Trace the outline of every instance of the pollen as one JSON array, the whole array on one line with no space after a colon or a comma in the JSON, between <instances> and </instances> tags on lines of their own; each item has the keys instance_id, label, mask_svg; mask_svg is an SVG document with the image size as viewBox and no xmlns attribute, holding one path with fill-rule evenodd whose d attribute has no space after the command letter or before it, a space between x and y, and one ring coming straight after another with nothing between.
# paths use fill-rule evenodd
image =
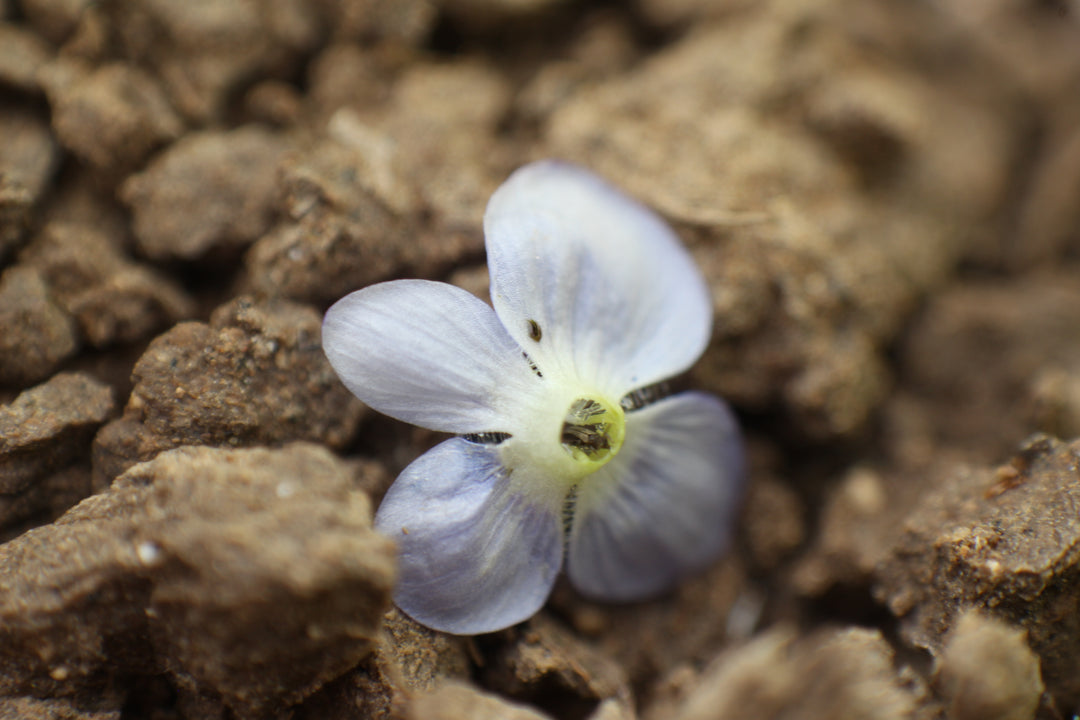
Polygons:
<instances>
[{"instance_id":1,"label":"pollen","mask_svg":"<svg viewBox=\"0 0 1080 720\"><path fill-rule=\"evenodd\" d=\"M611 459L621 447L625 436L625 414L620 406L597 397L584 397L574 400L565 417L561 433L561 442L564 449L574 460L594 466L590 470L597 469Z\"/></svg>"}]
</instances>

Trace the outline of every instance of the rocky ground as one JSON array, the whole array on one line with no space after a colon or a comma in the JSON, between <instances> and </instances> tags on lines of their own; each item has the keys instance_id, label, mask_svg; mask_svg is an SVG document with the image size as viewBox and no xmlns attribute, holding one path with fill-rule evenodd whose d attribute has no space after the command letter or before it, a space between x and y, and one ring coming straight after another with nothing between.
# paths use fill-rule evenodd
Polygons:
<instances>
[{"instance_id":1,"label":"rocky ground","mask_svg":"<svg viewBox=\"0 0 1080 720\"><path fill-rule=\"evenodd\" d=\"M128 719L279 718L662 720L790 719L1058 720L1080 710L1080 244L1080 6L1069 0L635 0L210 0L0 0L0 718ZM394 546L371 529L371 511L398 471L438 438L367 411L337 380L320 351L320 315L333 300L360 286L395 277L442 278L485 293L481 219L486 198L514 167L543 156L570 159L610 178L667 217L694 251L714 290L716 334L688 383L729 398L747 427L752 469L736 551L668 596L630 607L590 604L561 583L539 616L507 631L467 639L431 632L393 610Z\"/></svg>"}]
</instances>

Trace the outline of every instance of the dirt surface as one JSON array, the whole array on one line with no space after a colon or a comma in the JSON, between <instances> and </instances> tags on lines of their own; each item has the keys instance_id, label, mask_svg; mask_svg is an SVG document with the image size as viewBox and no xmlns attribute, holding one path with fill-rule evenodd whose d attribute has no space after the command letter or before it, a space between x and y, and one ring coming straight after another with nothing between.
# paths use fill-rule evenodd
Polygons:
<instances>
[{"instance_id":1,"label":"dirt surface","mask_svg":"<svg viewBox=\"0 0 1080 720\"><path fill-rule=\"evenodd\" d=\"M0 0L0 717L130 720L285 718L647 720L809 719L1060 720L1080 712L1080 77L1080 6L1063 0L913 3L902 0L220 0L200 4L140 0ZM320 314L345 292L398 276L443 279L486 293L481 217L488 196L514 167L545 156L571 160L604 175L667 217L688 245L708 278L717 315L713 341L687 382L728 398L746 425L751 471L736 548L707 571L655 601L619 607L588 602L562 581L536 618L502 632L466 639L426 630L392 608L393 544L371 530L371 514L393 477L437 438L369 412L340 385L320 351Z\"/></svg>"}]
</instances>

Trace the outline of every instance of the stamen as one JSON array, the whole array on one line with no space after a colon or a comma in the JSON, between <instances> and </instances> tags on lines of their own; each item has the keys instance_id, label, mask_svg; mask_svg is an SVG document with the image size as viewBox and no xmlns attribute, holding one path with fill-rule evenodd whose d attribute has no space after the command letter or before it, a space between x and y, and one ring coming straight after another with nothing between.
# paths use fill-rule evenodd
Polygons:
<instances>
[{"instance_id":1,"label":"stamen","mask_svg":"<svg viewBox=\"0 0 1080 720\"><path fill-rule=\"evenodd\" d=\"M572 404L567 417L573 416L575 420L586 421L605 412L604 408L597 400L590 398L580 398Z\"/></svg>"},{"instance_id":2,"label":"stamen","mask_svg":"<svg viewBox=\"0 0 1080 720\"><path fill-rule=\"evenodd\" d=\"M537 376L542 378L543 376L537 365L527 353L523 351L522 355L532 370Z\"/></svg>"},{"instance_id":3,"label":"stamen","mask_svg":"<svg viewBox=\"0 0 1080 720\"><path fill-rule=\"evenodd\" d=\"M620 405L624 411L629 412L636 410L656 402L670 395L671 391L670 385L666 380L658 383L640 388L633 391L624 396L620 401Z\"/></svg>"},{"instance_id":4,"label":"stamen","mask_svg":"<svg viewBox=\"0 0 1080 720\"><path fill-rule=\"evenodd\" d=\"M478 433L468 433L461 436L465 439L470 442L487 445L498 445L512 436L508 433L502 432L480 432Z\"/></svg>"},{"instance_id":5,"label":"stamen","mask_svg":"<svg viewBox=\"0 0 1080 720\"><path fill-rule=\"evenodd\" d=\"M564 448L574 459L584 463L595 463L599 465L607 462L621 447L625 431L624 413L622 409L596 397L583 397L573 401L565 417L560 436L560 441Z\"/></svg>"},{"instance_id":6,"label":"stamen","mask_svg":"<svg viewBox=\"0 0 1080 720\"><path fill-rule=\"evenodd\" d=\"M610 442L605 432L606 426L601 423L594 427L575 425L564 425L561 441L565 444L580 448L587 452L591 451L595 453L601 450L610 450Z\"/></svg>"},{"instance_id":7,"label":"stamen","mask_svg":"<svg viewBox=\"0 0 1080 720\"><path fill-rule=\"evenodd\" d=\"M571 486L563 502L562 513L562 523L564 535L568 538L572 528L578 498L579 486L576 484Z\"/></svg>"}]
</instances>

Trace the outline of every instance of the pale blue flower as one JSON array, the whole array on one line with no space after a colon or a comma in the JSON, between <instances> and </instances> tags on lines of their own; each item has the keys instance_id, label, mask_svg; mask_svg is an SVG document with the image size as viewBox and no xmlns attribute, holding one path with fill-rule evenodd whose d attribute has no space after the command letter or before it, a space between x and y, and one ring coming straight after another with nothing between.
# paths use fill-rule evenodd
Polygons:
<instances>
[{"instance_id":1,"label":"pale blue flower","mask_svg":"<svg viewBox=\"0 0 1080 720\"><path fill-rule=\"evenodd\" d=\"M692 392L665 397L658 384L688 369L704 351L712 330L712 304L707 284L672 230L656 215L580 168L545 161L520 168L492 195L484 220L493 307L453 285L421 280L400 280L373 285L346 296L326 312L322 340L330 362L349 389L374 409L411 424L457 434L412 462L393 483L376 514L376 527L398 542L400 575L395 600L403 611L424 625L460 635L493 631L525 620L543 605L561 569L581 593L594 599L628 601L652 597L716 559L729 543L743 472L743 452L737 424L724 402L710 395Z\"/></svg>"}]
</instances>

